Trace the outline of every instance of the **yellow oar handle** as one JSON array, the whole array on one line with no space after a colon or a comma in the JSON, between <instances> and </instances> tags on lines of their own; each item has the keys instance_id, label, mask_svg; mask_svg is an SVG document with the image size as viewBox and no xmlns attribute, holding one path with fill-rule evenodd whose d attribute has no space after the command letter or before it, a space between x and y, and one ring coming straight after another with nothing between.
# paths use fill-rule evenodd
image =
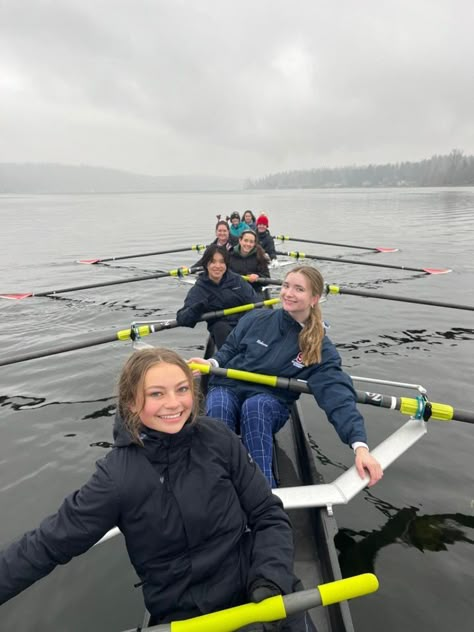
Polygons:
<instances>
[{"instance_id":1,"label":"yellow oar handle","mask_svg":"<svg viewBox=\"0 0 474 632\"><path fill-rule=\"evenodd\" d=\"M189 363L188 365L193 371L196 370L204 374L215 373L224 373L226 378L251 382L274 387L277 383L277 376L264 375L235 369L221 369L218 372L212 365L196 363Z\"/></svg>"},{"instance_id":2,"label":"yellow oar handle","mask_svg":"<svg viewBox=\"0 0 474 632\"><path fill-rule=\"evenodd\" d=\"M267 299L258 303L252 303L238 306L224 309L223 308L222 312L225 316L230 315L242 312L249 311L255 308L260 305L265 306L271 306L279 303L281 299L277 298Z\"/></svg>"},{"instance_id":3,"label":"yellow oar handle","mask_svg":"<svg viewBox=\"0 0 474 632\"><path fill-rule=\"evenodd\" d=\"M342 601L365 595L377 590L379 585L376 576L372 574L364 574L357 576L321 585L314 589L297 592L288 595L271 597L259 603L250 603L186 620L178 621L151 627L149 632L232 632L252 623L276 621L296 613L322 605L326 606Z\"/></svg>"},{"instance_id":4,"label":"yellow oar handle","mask_svg":"<svg viewBox=\"0 0 474 632\"><path fill-rule=\"evenodd\" d=\"M336 581L318 586L321 597L322 605L325 606L342 601L351 599L369 594L378 590L379 584L377 577L373 574L369 573L365 573L360 575Z\"/></svg>"},{"instance_id":5,"label":"yellow oar handle","mask_svg":"<svg viewBox=\"0 0 474 632\"><path fill-rule=\"evenodd\" d=\"M279 595L265 600L259 603L250 603L188 620L175 622L171 623L171 632L232 632L251 623L260 622L267 622L285 618L286 614L282 595Z\"/></svg>"}]
</instances>

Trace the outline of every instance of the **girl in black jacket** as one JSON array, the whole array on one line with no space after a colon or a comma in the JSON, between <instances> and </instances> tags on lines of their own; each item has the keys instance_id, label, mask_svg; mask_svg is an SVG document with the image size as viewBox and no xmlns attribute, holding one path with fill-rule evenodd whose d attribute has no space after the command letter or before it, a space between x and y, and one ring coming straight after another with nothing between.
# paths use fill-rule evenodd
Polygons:
<instances>
[{"instance_id":1,"label":"girl in black jacket","mask_svg":"<svg viewBox=\"0 0 474 632\"><path fill-rule=\"evenodd\" d=\"M253 230L247 229L242 232L239 238L239 243L231 252L230 261L229 265L231 270L241 275L248 275L250 282L254 284L254 287L257 292L261 292L262 286L256 282L258 277L270 277L268 265L268 260L263 249L257 242L257 238L256 234Z\"/></svg>"},{"instance_id":2,"label":"girl in black jacket","mask_svg":"<svg viewBox=\"0 0 474 632\"><path fill-rule=\"evenodd\" d=\"M200 263L205 269L187 295L183 307L176 313L176 320L180 326L194 327L205 312L221 310L246 304L258 302L260 298L249 283L240 276L228 270L229 262L229 255L226 249L214 244L207 248ZM207 321L207 328L212 337L217 348L221 347L230 332L234 328L242 314L235 314L231 316L225 316Z\"/></svg>"},{"instance_id":3,"label":"girl in black jacket","mask_svg":"<svg viewBox=\"0 0 474 632\"><path fill-rule=\"evenodd\" d=\"M61 564L88 550L112 527L118 526L124 536L130 559L140 579L147 608L156 622L188 618L264 597L293 591L299 584L292 571L293 544L290 524L279 499L273 495L263 476L236 436L221 423L205 417L197 417L198 402L191 372L182 358L172 351L157 348L137 351L127 361L120 377L114 448L98 462L96 471L85 485L65 499L59 510L0 553L0 605L10 599ZM301 632L310 626L309 616L299 615L286 621L282 629Z\"/></svg>"}]
</instances>

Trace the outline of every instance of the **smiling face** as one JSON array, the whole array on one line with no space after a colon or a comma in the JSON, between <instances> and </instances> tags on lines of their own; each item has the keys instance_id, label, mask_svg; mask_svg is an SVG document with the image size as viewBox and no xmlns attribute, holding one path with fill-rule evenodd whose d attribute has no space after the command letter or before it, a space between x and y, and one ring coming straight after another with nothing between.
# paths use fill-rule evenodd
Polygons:
<instances>
[{"instance_id":1,"label":"smiling face","mask_svg":"<svg viewBox=\"0 0 474 632\"><path fill-rule=\"evenodd\" d=\"M162 362L153 366L145 373L143 393L139 395L131 408L132 412L138 414L143 425L155 430L171 434L178 433L192 414L193 404L192 390L187 377L178 365Z\"/></svg>"},{"instance_id":2,"label":"smiling face","mask_svg":"<svg viewBox=\"0 0 474 632\"><path fill-rule=\"evenodd\" d=\"M251 233L244 233L239 239L240 250L242 254L249 254L251 250L255 247L256 243L256 236Z\"/></svg>"},{"instance_id":3,"label":"smiling face","mask_svg":"<svg viewBox=\"0 0 474 632\"><path fill-rule=\"evenodd\" d=\"M300 272L289 272L283 282L280 294L283 309L289 313L294 319L303 324L308 318L312 307L318 303L319 297L312 294L308 278Z\"/></svg>"},{"instance_id":4,"label":"smiling face","mask_svg":"<svg viewBox=\"0 0 474 632\"><path fill-rule=\"evenodd\" d=\"M207 269L209 278L215 283L219 283L225 273L227 268L225 263L224 258L220 253L216 252L212 258L207 265Z\"/></svg>"},{"instance_id":5,"label":"smiling face","mask_svg":"<svg viewBox=\"0 0 474 632\"><path fill-rule=\"evenodd\" d=\"M250 224L253 222L252 215L249 211L246 211L243 216L243 221L248 224Z\"/></svg>"},{"instance_id":6,"label":"smiling face","mask_svg":"<svg viewBox=\"0 0 474 632\"><path fill-rule=\"evenodd\" d=\"M216 235L218 242L218 244L223 245L225 245L229 239L229 231L228 227L223 224L219 224L216 229Z\"/></svg>"}]
</instances>

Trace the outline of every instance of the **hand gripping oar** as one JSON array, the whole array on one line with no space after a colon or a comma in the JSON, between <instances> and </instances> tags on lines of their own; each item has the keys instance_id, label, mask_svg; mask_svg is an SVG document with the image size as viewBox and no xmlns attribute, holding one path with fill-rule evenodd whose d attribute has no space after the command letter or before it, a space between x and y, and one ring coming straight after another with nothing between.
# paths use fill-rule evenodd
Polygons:
<instances>
[{"instance_id":1,"label":"hand gripping oar","mask_svg":"<svg viewBox=\"0 0 474 632\"><path fill-rule=\"evenodd\" d=\"M77 263L86 264L94 264L111 261L116 261L120 260L144 257L157 255L168 254L173 254L178 252L182 252L191 250L199 252L206 249L207 246L200 244L194 245L182 248L175 248L170 250L166 250L144 253L112 257L100 258L78 260Z\"/></svg>"},{"instance_id":2,"label":"hand gripping oar","mask_svg":"<svg viewBox=\"0 0 474 632\"><path fill-rule=\"evenodd\" d=\"M469 423L474 423L474 412L455 409L448 404L428 402L423 402L418 398L398 397L356 390L357 402L361 404L365 404L390 409L398 410L402 414L412 416L420 412L420 408L430 413L429 419L439 421L457 421ZM260 374L234 369L229 369L196 363L189 363L190 368L205 374L211 373L223 377L261 384L266 386L280 388L302 393L312 394L307 382L298 379Z\"/></svg>"},{"instance_id":3,"label":"hand gripping oar","mask_svg":"<svg viewBox=\"0 0 474 632\"><path fill-rule=\"evenodd\" d=\"M304 238L292 237L284 235L278 235L273 238L283 242L286 241L294 241L308 243L342 247L359 249L371 251L376 252L386 253L397 252L399 248L372 247L363 246L322 241L305 239Z\"/></svg>"},{"instance_id":4,"label":"hand gripping oar","mask_svg":"<svg viewBox=\"0 0 474 632\"><path fill-rule=\"evenodd\" d=\"M412 267L388 264L382 264L368 261L354 260L339 258L334 258L322 256L311 255L300 252L292 251L294 252L284 252L276 251L276 255L289 256L296 259L309 259L329 261L359 265L396 269L419 272L435 275L436 274L445 274L451 272L451 269L421 268Z\"/></svg>"},{"instance_id":5,"label":"hand gripping oar","mask_svg":"<svg viewBox=\"0 0 474 632\"><path fill-rule=\"evenodd\" d=\"M293 593L286 595L278 595L264 600L258 603L250 603L189 619L153 626L146 629L150 632L233 632L250 624L277 621L318 606L326 606L343 601L367 595L378 590L379 584L377 577L369 572L360 575L320 585L316 588ZM135 632L135 628L126 632Z\"/></svg>"},{"instance_id":6,"label":"hand gripping oar","mask_svg":"<svg viewBox=\"0 0 474 632\"><path fill-rule=\"evenodd\" d=\"M327 284L326 287L326 294L339 294L359 296L363 297L396 301L441 307L464 310L474 311L474 306L465 305L454 303L435 301L417 298L405 297L381 293L356 290L350 288Z\"/></svg>"},{"instance_id":7,"label":"hand gripping oar","mask_svg":"<svg viewBox=\"0 0 474 632\"><path fill-rule=\"evenodd\" d=\"M198 266L189 268L183 267L165 272L163 272L130 278L91 284L38 292L14 294L0 294L0 298L15 300L20 300L32 297L41 297L54 296L58 294L89 289L136 282L153 279L158 279L168 277L181 277L195 272L202 269Z\"/></svg>"},{"instance_id":8,"label":"hand gripping oar","mask_svg":"<svg viewBox=\"0 0 474 632\"><path fill-rule=\"evenodd\" d=\"M89 338L84 341L63 345L52 349L22 354L2 360L0 360L0 367L31 360L108 343L110 342L134 340L136 338L152 334L167 329L175 328L179 326L175 319L171 319L151 322L127 329L117 331L95 338ZM227 309L208 312L202 315L200 321L205 321L251 310L256 308L274 305L280 301L276 298L274 299L269 299L256 303L242 305Z\"/></svg>"}]
</instances>

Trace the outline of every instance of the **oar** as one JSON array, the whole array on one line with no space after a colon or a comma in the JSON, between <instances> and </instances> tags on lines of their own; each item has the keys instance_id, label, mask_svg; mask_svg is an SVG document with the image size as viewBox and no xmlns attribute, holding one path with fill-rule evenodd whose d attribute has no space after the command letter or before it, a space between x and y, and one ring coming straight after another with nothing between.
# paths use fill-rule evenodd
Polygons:
<instances>
[{"instance_id":1,"label":"oar","mask_svg":"<svg viewBox=\"0 0 474 632\"><path fill-rule=\"evenodd\" d=\"M278 235L274 237L274 238L283 242L286 241L293 241L333 246L352 248L371 251L385 253L397 252L399 248L374 247L370 247L350 244L346 244L314 240L304 239L305 238L292 237L284 235Z\"/></svg>"},{"instance_id":2,"label":"oar","mask_svg":"<svg viewBox=\"0 0 474 632\"><path fill-rule=\"evenodd\" d=\"M132 340L164 330L178 327L178 322L174 319L151 322L127 329L112 332L101 337L91 338L81 342L71 343L44 351L40 351L22 354L9 358L0 361L0 367L40 358L108 343L111 342ZM249 304L208 312L202 315L200 321L205 321L251 310L257 308L274 305L281 299L276 298L274 299L269 299L256 303Z\"/></svg>"},{"instance_id":3,"label":"oar","mask_svg":"<svg viewBox=\"0 0 474 632\"><path fill-rule=\"evenodd\" d=\"M193 618L149 627L147 632L233 632L247 625L280 620L315 607L326 606L369 594L378 590L379 584L377 577L369 572L360 575L320 585L316 588L288 594L274 596L257 603L249 603ZM126 632L136 632L135 628Z\"/></svg>"},{"instance_id":4,"label":"oar","mask_svg":"<svg viewBox=\"0 0 474 632\"><path fill-rule=\"evenodd\" d=\"M435 275L436 274L445 274L451 272L451 269L423 268L419 268L387 264L382 264L373 262L352 260L348 259L311 255L300 252L282 252L276 251L277 255L289 256L296 259L309 259L330 261L344 263L349 263L355 265L360 265L396 269L412 271Z\"/></svg>"},{"instance_id":5,"label":"oar","mask_svg":"<svg viewBox=\"0 0 474 632\"><path fill-rule=\"evenodd\" d=\"M191 274L201 269L199 266L189 268L183 267L169 271L123 279L91 284L38 292L7 294L0 294L0 298L15 300L20 300L32 297L39 297L54 296L57 294L109 286L136 282L153 279L158 279L168 277L179 277Z\"/></svg>"},{"instance_id":6,"label":"oar","mask_svg":"<svg viewBox=\"0 0 474 632\"><path fill-rule=\"evenodd\" d=\"M474 311L474 306L460 304L447 302L435 301L417 298L405 297L381 293L356 290L350 288L327 284L326 287L327 294L342 294L358 296L370 298L382 299L396 301L441 307L464 310Z\"/></svg>"},{"instance_id":7,"label":"oar","mask_svg":"<svg viewBox=\"0 0 474 632\"><path fill-rule=\"evenodd\" d=\"M90 264L88 265L112 261L116 261L120 260L136 258L159 255L168 254L173 254L179 252L183 252L191 250L199 252L206 249L207 246L201 244L197 244L182 248L176 248L168 250L156 251L152 252L118 256L114 257L98 258L78 260L77 263L86 264Z\"/></svg>"},{"instance_id":8,"label":"oar","mask_svg":"<svg viewBox=\"0 0 474 632\"><path fill-rule=\"evenodd\" d=\"M205 364L189 363L190 368L205 374L213 374L223 377L250 382L272 387L290 390L295 392L312 394L307 382L296 379L255 373L234 369L228 369ZM356 390L357 402L363 404L367 404L379 407L397 410L402 414L411 416L418 413L420 406L420 400L415 398L398 397L369 392L365 392ZM474 412L455 409L448 404L427 402L431 412L430 420L445 421L457 421L469 423L474 423Z\"/></svg>"}]
</instances>

